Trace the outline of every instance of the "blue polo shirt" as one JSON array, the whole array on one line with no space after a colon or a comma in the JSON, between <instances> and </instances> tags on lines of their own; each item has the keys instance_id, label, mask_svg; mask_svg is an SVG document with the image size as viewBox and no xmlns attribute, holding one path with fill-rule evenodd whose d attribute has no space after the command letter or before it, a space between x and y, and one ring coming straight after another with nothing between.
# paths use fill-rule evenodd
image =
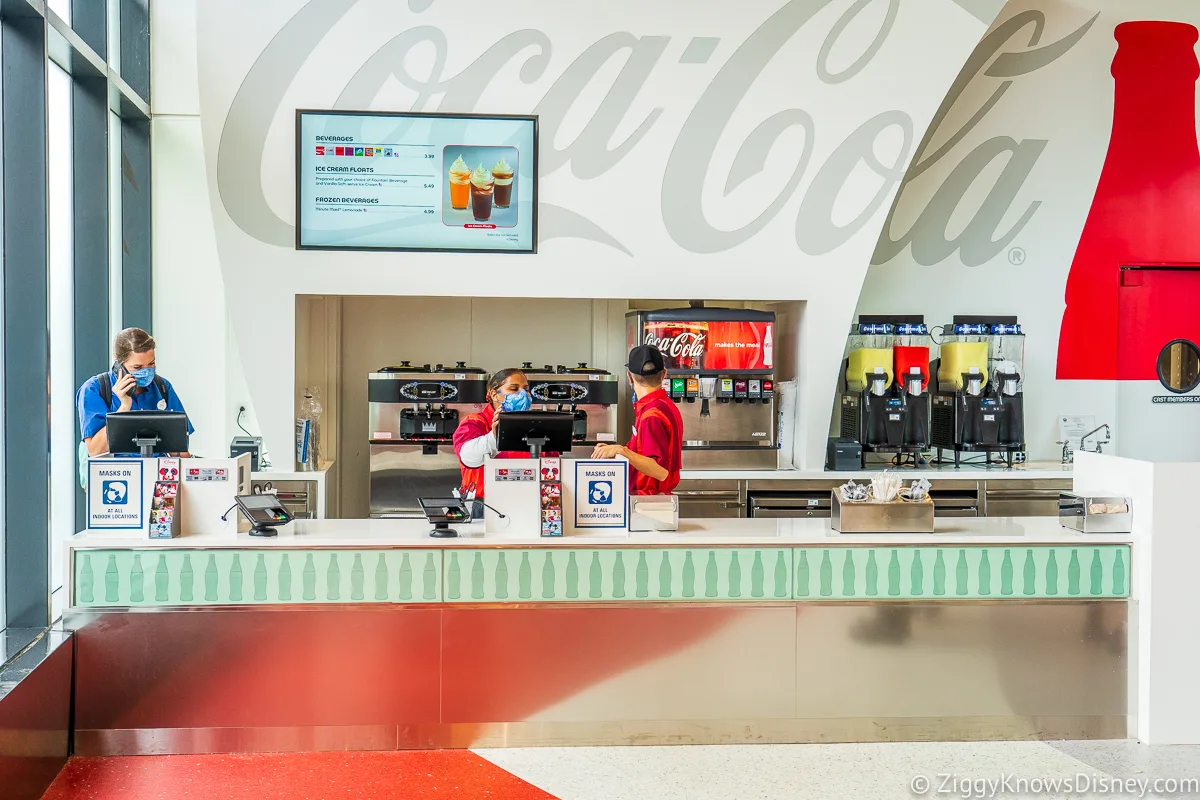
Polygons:
<instances>
[{"instance_id":1,"label":"blue polo shirt","mask_svg":"<svg viewBox=\"0 0 1200 800\"><path fill-rule=\"evenodd\" d=\"M82 385L77 394L77 407L82 438L86 440L106 426L106 414L120 410L120 398L113 391L110 404L106 406L100 393L99 376L91 377ZM160 392L157 382L153 382L143 391L133 394L131 410L159 410L186 413L181 401L168 380L160 378L166 389L166 397ZM111 371L109 375L111 385L115 386L118 377ZM189 420L188 427L189 436L195 431ZM166 401L161 407L159 401Z\"/></svg>"}]
</instances>

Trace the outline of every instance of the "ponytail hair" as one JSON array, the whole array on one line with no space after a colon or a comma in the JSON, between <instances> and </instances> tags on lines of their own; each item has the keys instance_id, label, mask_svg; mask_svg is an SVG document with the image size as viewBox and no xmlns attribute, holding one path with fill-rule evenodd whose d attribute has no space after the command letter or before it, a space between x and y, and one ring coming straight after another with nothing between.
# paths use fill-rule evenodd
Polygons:
<instances>
[{"instance_id":1,"label":"ponytail hair","mask_svg":"<svg viewBox=\"0 0 1200 800\"><path fill-rule=\"evenodd\" d=\"M523 370L518 368L507 368L498 371L491 376L487 383L487 389L488 401L491 403L492 395L496 392L507 382L509 378L516 374L523 374Z\"/></svg>"},{"instance_id":2,"label":"ponytail hair","mask_svg":"<svg viewBox=\"0 0 1200 800\"><path fill-rule=\"evenodd\" d=\"M132 327L120 331L115 337L113 343L113 356L117 364L123 365L132 355L145 353L156 348L156 342L151 335L142 329Z\"/></svg>"}]
</instances>

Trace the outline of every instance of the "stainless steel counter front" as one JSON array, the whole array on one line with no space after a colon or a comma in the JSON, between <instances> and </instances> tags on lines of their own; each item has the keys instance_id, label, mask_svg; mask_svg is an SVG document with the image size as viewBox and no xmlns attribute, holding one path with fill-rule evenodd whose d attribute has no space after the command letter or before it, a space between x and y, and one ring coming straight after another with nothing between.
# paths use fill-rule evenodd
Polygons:
<instances>
[{"instance_id":1,"label":"stainless steel counter front","mask_svg":"<svg viewBox=\"0 0 1200 800\"><path fill-rule=\"evenodd\" d=\"M679 533L571 536L559 540L520 535L431 541L424 522L377 520L307 522L270 541L230 535L154 541L80 535L70 540L72 604L65 623L77 631L76 748L80 754L511 745L1071 738L1123 737L1127 730L1127 618L1131 597L1129 537L1078 534L1048 520L942 520L936 534L844 536L831 532L824 520L690 520Z\"/></svg>"}]
</instances>

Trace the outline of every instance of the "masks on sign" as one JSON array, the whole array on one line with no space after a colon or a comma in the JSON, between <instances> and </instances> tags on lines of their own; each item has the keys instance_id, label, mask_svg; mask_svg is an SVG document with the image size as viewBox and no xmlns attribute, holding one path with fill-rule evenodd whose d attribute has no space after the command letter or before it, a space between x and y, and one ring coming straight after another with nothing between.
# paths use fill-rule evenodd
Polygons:
<instances>
[{"instance_id":1,"label":"masks on sign","mask_svg":"<svg viewBox=\"0 0 1200 800\"><path fill-rule=\"evenodd\" d=\"M524 390L519 391L505 396L502 404L502 411L509 412L520 412L529 410L532 405L532 399L528 391Z\"/></svg>"},{"instance_id":2,"label":"masks on sign","mask_svg":"<svg viewBox=\"0 0 1200 800\"><path fill-rule=\"evenodd\" d=\"M156 372L155 367L149 367L136 370L129 373L135 380L138 387L145 388L149 386L154 380Z\"/></svg>"}]
</instances>

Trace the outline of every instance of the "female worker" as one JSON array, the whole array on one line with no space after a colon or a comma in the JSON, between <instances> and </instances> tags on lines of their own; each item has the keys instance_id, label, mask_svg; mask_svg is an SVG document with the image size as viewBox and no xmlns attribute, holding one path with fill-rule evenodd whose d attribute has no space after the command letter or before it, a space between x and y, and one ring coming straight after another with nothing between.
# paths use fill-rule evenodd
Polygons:
<instances>
[{"instance_id":1,"label":"female worker","mask_svg":"<svg viewBox=\"0 0 1200 800\"><path fill-rule=\"evenodd\" d=\"M118 333L113 342L114 362L110 371L88 379L77 392L77 406L82 439L88 456L98 456L110 452L106 426L106 416L110 411L151 410L184 412L184 408L176 392L166 379L156 375L155 341L147 332L138 328L128 328ZM188 429L189 435L194 431L189 419ZM86 463L85 453L80 452L81 460Z\"/></svg>"},{"instance_id":2,"label":"female worker","mask_svg":"<svg viewBox=\"0 0 1200 800\"><path fill-rule=\"evenodd\" d=\"M508 411L528 411L532 405L528 379L520 369L510 368L495 373L488 382L486 399L487 403L482 412L468 416L461 420L453 436L454 450L460 461L463 495L474 490L477 497L482 498L484 493L484 462L486 458L529 458L529 453L513 452L498 452L496 430L501 414Z\"/></svg>"}]
</instances>

